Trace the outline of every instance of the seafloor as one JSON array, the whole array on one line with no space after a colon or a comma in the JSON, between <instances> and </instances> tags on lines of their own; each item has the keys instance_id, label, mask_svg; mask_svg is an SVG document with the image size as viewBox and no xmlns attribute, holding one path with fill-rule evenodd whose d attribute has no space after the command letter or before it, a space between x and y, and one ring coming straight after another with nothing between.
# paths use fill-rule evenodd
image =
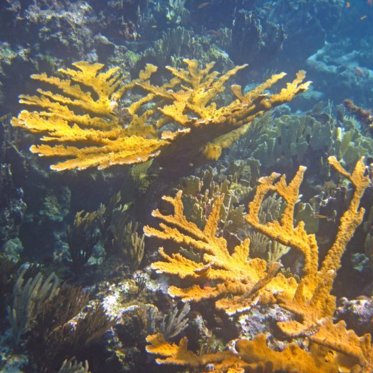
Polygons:
<instances>
[{"instance_id":1,"label":"seafloor","mask_svg":"<svg viewBox=\"0 0 373 373\"><path fill-rule=\"evenodd\" d=\"M195 372L373 373L373 117L373 2L369 0L77 0L0 0L0 372L60 373Z\"/></svg>"}]
</instances>

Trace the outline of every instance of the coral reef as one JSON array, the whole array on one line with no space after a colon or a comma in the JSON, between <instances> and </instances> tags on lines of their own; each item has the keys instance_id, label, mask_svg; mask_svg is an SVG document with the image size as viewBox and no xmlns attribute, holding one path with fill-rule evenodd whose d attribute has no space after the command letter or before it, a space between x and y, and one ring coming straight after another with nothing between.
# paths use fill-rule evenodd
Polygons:
<instances>
[{"instance_id":1,"label":"coral reef","mask_svg":"<svg viewBox=\"0 0 373 373\"><path fill-rule=\"evenodd\" d=\"M372 325L373 310L373 306L372 297L362 296L356 299L352 299L342 298L338 301L336 312L336 317L338 320L342 320L346 321L348 328L355 330L358 335L362 335L370 332Z\"/></svg>"},{"instance_id":2,"label":"coral reef","mask_svg":"<svg viewBox=\"0 0 373 373\"><path fill-rule=\"evenodd\" d=\"M292 60L288 67L300 64L317 49L322 47L329 32L336 32L340 20L339 16L342 11L342 4L337 1L323 1L311 2L307 1L300 3L295 0L281 0L276 2L270 1L256 2L240 1L232 13L233 22L232 33L232 42L230 46L230 53L234 62L239 63L244 59L258 71L262 70L261 61L268 61L269 66L287 66L286 59ZM301 52L298 50L302 44Z\"/></svg>"},{"instance_id":3,"label":"coral reef","mask_svg":"<svg viewBox=\"0 0 373 373\"><path fill-rule=\"evenodd\" d=\"M144 235L139 233L140 231L138 223L131 220L127 212L129 205L122 202L120 193L118 193L114 196L113 196L105 208L102 221L101 220L102 243L106 253L110 257L117 258L120 262L124 259L124 263L133 273L139 266L144 256L145 246Z\"/></svg>"},{"instance_id":4,"label":"coral reef","mask_svg":"<svg viewBox=\"0 0 373 373\"><path fill-rule=\"evenodd\" d=\"M0 304L0 371L40 373L155 372L331 372L371 373L373 357L371 340L373 279L373 144L371 124L373 39L371 35L372 1L300 0L78 0L0 1ZM284 85L282 70L292 76L305 67L313 88L309 89L303 71ZM332 172L326 157L336 156L330 160L338 172ZM272 171L293 177L289 182Z\"/></svg>"},{"instance_id":5,"label":"coral reef","mask_svg":"<svg viewBox=\"0 0 373 373\"><path fill-rule=\"evenodd\" d=\"M189 56L193 55L194 59L198 60L200 64L204 65L212 60L216 62L217 67L224 70L230 68L234 65L226 52L219 47L218 40L211 44L211 39L207 36L201 36L182 26L178 26L170 29L163 33L162 37L154 42L152 47L148 48L139 55L136 66L145 66L146 63L152 63L158 66L165 66L170 65L175 67L182 66L183 60ZM221 39L224 39L225 34L222 34Z\"/></svg>"},{"instance_id":6,"label":"coral reef","mask_svg":"<svg viewBox=\"0 0 373 373\"><path fill-rule=\"evenodd\" d=\"M178 187L183 190L183 200L185 215L188 219L192 221L200 227L206 224L206 212L211 210L216 195L224 195L221 212L221 219L224 223L220 230L221 235L227 238L238 235L243 228L244 218L244 209L243 205L253 188L253 185L259 172L259 164L254 160L237 160L232 164L224 165L217 167L210 167L199 172L198 171L193 175L182 179Z\"/></svg>"}]
</instances>

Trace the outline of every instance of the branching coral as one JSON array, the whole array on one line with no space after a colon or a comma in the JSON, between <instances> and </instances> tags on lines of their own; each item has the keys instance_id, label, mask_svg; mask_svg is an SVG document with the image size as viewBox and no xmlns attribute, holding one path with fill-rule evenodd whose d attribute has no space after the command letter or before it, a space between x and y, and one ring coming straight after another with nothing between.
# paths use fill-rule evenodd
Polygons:
<instances>
[{"instance_id":1,"label":"branching coral","mask_svg":"<svg viewBox=\"0 0 373 373\"><path fill-rule=\"evenodd\" d=\"M183 212L182 195L180 190L175 198L165 197L162 198L174 206L174 215L163 215L159 210L153 211L153 216L165 222L160 224L160 230L147 226L143 228L146 235L174 241L179 244L187 246L202 254L202 262L197 262L179 253L169 255L161 248L160 253L164 260L152 264L152 268L160 272L176 275L183 279L187 278L192 279L195 284L190 287L182 288L172 286L168 289L170 295L179 297L186 301L197 301L210 298L218 298L216 304L217 308L224 309L228 314L232 314L245 307L249 307L253 300L261 298L263 302L273 298L273 296L280 288L291 293L295 291L296 281L292 278L286 279L283 275L278 273L279 266L275 264L268 265L264 260L257 258L253 259L249 258L249 240L245 240L230 251L224 238L216 236L223 197L217 197L210 214L203 229L186 219ZM232 299L232 295L237 296Z\"/></svg>"},{"instance_id":2,"label":"branching coral","mask_svg":"<svg viewBox=\"0 0 373 373\"><path fill-rule=\"evenodd\" d=\"M274 351L267 346L265 335L260 334L254 340L250 341L242 339L235 342L235 351L223 351L214 353L198 355L187 349L187 339L183 338L178 344L172 344L166 341L161 334L155 334L147 337L148 346L147 347L147 352L160 356L156 360L158 364L175 364L194 367L192 368L203 368L203 372L211 372L216 373L227 372L231 373L256 372L262 372L317 373L321 372L326 373L336 373L338 367L335 361L324 359L324 355L318 351L312 354L308 353L295 344L288 345L283 351Z\"/></svg>"},{"instance_id":3,"label":"branching coral","mask_svg":"<svg viewBox=\"0 0 373 373\"><path fill-rule=\"evenodd\" d=\"M283 103L291 101L297 94L308 89L310 82L303 82L305 75L304 71L299 72L294 80L279 92L271 95L263 93L286 75L283 73L274 75L251 91L244 94L240 85L231 85L231 91L236 98L227 105L218 106L217 96L225 90L224 85L227 81L246 66L238 66L221 75L215 71L211 71L214 65L213 63L207 64L203 69L199 68L197 61L185 59L187 69L168 68L174 76L170 83L173 89L169 90L167 86L158 87L144 83L139 84L144 89L165 100L166 104L159 110L163 113L162 122L175 122L183 128L181 135L176 137L171 146L161 153L162 164L169 165L170 161L174 163L174 156L185 161L185 158L194 160L197 153L199 157L203 155L209 159L218 159L223 149L229 146L239 137L245 133L253 119L274 107Z\"/></svg>"},{"instance_id":4,"label":"branching coral","mask_svg":"<svg viewBox=\"0 0 373 373\"><path fill-rule=\"evenodd\" d=\"M304 169L300 169L292 181L287 185L283 176L276 184L275 180L280 176L276 174L261 179L261 183L253 200L249 206L248 222L261 232L274 239L301 252L304 256L303 275L292 298L287 298L287 294L283 293L278 296L278 300L281 305L297 315L299 319L288 322L279 322L278 326L288 337L309 337L311 341L344 354L359 363L363 369L363 373L372 370L372 351L369 334L360 338L352 331L347 330L345 325L342 321L334 325L332 318L336 309L335 298L331 293L336 274L341 265L341 259L348 243L363 218L365 210L359 207L360 201L369 183L369 179L365 174L365 166L362 160L358 161L354 170L351 174L344 169L335 157L329 157L329 163L342 175L350 181L354 189L349 207L341 218L337 234L334 242L321 263L319 259L319 250L315 236L305 231L303 221L294 227L294 208L299 195L299 187L302 180ZM280 221L275 221L264 224L259 221L258 212L264 198L269 192L277 192L286 202L286 206Z\"/></svg>"},{"instance_id":5,"label":"branching coral","mask_svg":"<svg viewBox=\"0 0 373 373\"><path fill-rule=\"evenodd\" d=\"M146 348L149 353L150 353L162 356L156 360L158 364L175 364L194 367L192 368L199 368L204 366L207 364L214 364L214 369L209 371L217 373L226 371L235 372L243 372L243 368L246 364L237 356L229 352L220 352L213 354L208 354L200 356L187 349L187 339L183 338L178 344L171 344L166 341L161 334L155 334L147 337L147 342L151 343Z\"/></svg>"},{"instance_id":6,"label":"branching coral","mask_svg":"<svg viewBox=\"0 0 373 373\"><path fill-rule=\"evenodd\" d=\"M158 272L171 274L198 283L190 287L182 288L172 286L168 289L170 295L179 297L185 301L197 301L208 298L217 298L216 307L230 314L252 307L254 302L275 302L294 313L295 320L278 322L278 326L287 338L303 338L309 340L309 351L291 345L280 352L272 351L266 344L263 336L258 336L252 341L239 340L236 345L237 351L232 362L230 353L198 356L190 353L186 347L186 339L178 345L170 345L158 335L149 336L148 340L151 344L147 350L165 357L158 362L203 366L207 363L227 362L227 367L218 368L214 371L242 371L257 367L263 367L267 363L276 370L315 372L321 371L336 372L340 369L364 373L370 372L373 367L373 350L369 333L360 338L353 330L348 330L343 322L334 323L335 297L330 293L347 244L363 219L364 209L358 206L370 179L365 174L365 164L360 160L351 174L333 157L329 157L329 163L352 184L353 192L349 206L342 216L335 240L321 263L319 259L319 250L315 236L306 232L304 222L294 223L294 209L299 197L299 190L306 167L300 167L293 179L287 184L285 177L275 173L260 179L260 184L252 201L246 219L254 228L272 239L301 252L304 257L303 273L300 279L287 278L278 272L279 267L260 259L250 259L249 254L249 243L247 239L232 250L228 250L226 240L216 236L222 197L217 198L203 230L185 218L180 191L175 198L163 197L174 206L174 215L164 215L157 210L152 214L163 221L158 228L144 227L147 235L189 246L203 253L201 261L192 260L179 253L169 255L161 248L160 253L164 260L151 264ZM260 207L268 193L277 193L286 203L280 220L262 222L259 217Z\"/></svg>"},{"instance_id":7,"label":"branching coral","mask_svg":"<svg viewBox=\"0 0 373 373\"><path fill-rule=\"evenodd\" d=\"M152 74L158 69L150 64L140 73L139 78L126 83L122 82L118 68L112 68L103 73L104 64L80 62L73 63L74 69L59 69L60 74L64 77L50 77L45 74L32 75L32 78L55 88L54 92L39 88L36 96L20 95L20 103L39 108L35 111L23 110L12 122L13 126L21 127L29 131L42 134L41 141L47 144L32 145L31 151L40 155L65 159L51 166L53 170L85 169L91 167L106 168L113 165L142 163L157 156L161 167L179 167L181 161L187 164L205 152L208 158L218 158L222 148L228 146L241 134L253 118L282 103L292 100L294 96L308 88L309 82L304 83L304 72L299 72L296 78L278 93L264 95L264 91L283 78L285 74L276 74L253 90L243 95L240 86L232 86L232 92L236 98L228 104L218 107L218 95L225 90L225 82L246 66L238 66L221 75L213 70L213 62L200 69L196 60L185 60L187 69L168 68L172 75L171 79L162 86L153 85L150 80ZM129 106L121 107L121 97L127 93L135 87L141 87L146 93L138 99L129 98ZM215 139L214 145L206 148L206 144ZM216 139L224 135L221 141Z\"/></svg>"},{"instance_id":8,"label":"branching coral","mask_svg":"<svg viewBox=\"0 0 373 373\"><path fill-rule=\"evenodd\" d=\"M101 73L104 65L100 64L90 64L86 62L78 62L73 64L76 69L60 69L59 72L67 78L49 77L45 74L32 75L32 78L55 87L60 93L38 89L39 96L20 95L20 102L24 104L39 107L41 111L33 111L23 110L17 118L13 118L12 125L27 129L32 132L46 134L40 139L45 143L53 145L32 145L31 151L42 156L50 156L68 159L50 167L58 171L72 169L84 169L90 167L106 168L114 164L129 164L143 162L154 156L161 146L165 145L164 140L146 138L152 130L141 126L142 120L135 115L129 123L123 124L115 113L118 101L125 91L133 87L136 80L127 85L122 84L118 68L113 68ZM140 73L140 79L148 79L154 70L154 66L147 65L147 69Z\"/></svg>"},{"instance_id":9,"label":"branching coral","mask_svg":"<svg viewBox=\"0 0 373 373\"><path fill-rule=\"evenodd\" d=\"M347 244L353 235L357 227L362 221L364 209L359 209L359 203L365 190L369 183L368 178L364 175L365 167L363 161L358 162L352 174L348 173L334 157L330 157L329 162L339 173L349 179L355 189L348 209L342 216L338 232L333 245L328 252L322 263L319 263L319 250L315 235L306 233L303 221L295 226L294 221L294 208L299 196L299 189L305 169L300 168L292 181L288 185L283 176L276 183L275 180L280 176L274 173L268 177L261 178L259 187L253 200L249 205L249 213L246 218L249 223L260 232L276 240L301 252L304 256L303 276L299 283L295 294L291 301L284 298L282 303L289 309L309 319L303 324L304 333L321 318L333 315L335 310L335 298L330 294L337 271L340 267L341 259ZM277 192L286 202L286 207L280 220L263 223L259 221L259 210L266 195L271 192ZM302 334L302 327L298 324L297 330L287 330L288 335Z\"/></svg>"}]
</instances>

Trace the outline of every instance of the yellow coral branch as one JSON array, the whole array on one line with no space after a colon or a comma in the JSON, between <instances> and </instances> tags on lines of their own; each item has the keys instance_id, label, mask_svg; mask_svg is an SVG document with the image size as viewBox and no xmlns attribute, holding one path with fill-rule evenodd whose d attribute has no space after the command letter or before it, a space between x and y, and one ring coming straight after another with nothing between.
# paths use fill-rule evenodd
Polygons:
<instances>
[{"instance_id":1,"label":"yellow coral branch","mask_svg":"<svg viewBox=\"0 0 373 373\"><path fill-rule=\"evenodd\" d=\"M158 229L148 226L144 227L144 233L148 236L156 237L165 240L171 240L176 243L191 248L201 254L201 261L198 262L179 253L166 254L163 248L159 249L163 260L152 263L152 268L161 273L166 273L185 278L193 279L199 283L187 288L169 287L169 294L181 298L185 301L197 301L208 298L222 298L217 300L216 307L224 309L227 313L232 314L240 310L250 307L254 298L270 299L270 294L279 290L279 281L283 284L281 291L289 292L288 296L294 293L296 286L295 280L291 278L286 280L275 271L270 270L265 261L259 258L249 259L249 239L244 240L232 250L228 249L226 239L217 235L223 196L217 197L203 229L199 228L196 224L187 220L184 214L181 190L175 197L162 197L174 207L174 213L170 215L164 215L158 210L153 211L153 216L162 221ZM223 299L230 295L238 295L234 300L230 298L230 307L225 307L226 303ZM206 284L213 281L213 285ZM200 286L201 280L204 285Z\"/></svg>"},{"instance_id":2,"label":"yellow coral branch","mask_svg":"<svg viewBox=\"0 0 373 373\"><path fill-rule=\"evenodd\" d=\"M365 167L363 159L360 159L355 166L352 174L348 173L337 160L335 157L329 157L328 161L338 172L349 180L353 186L354 190L348 209L341 218L336 238L332 246L329 250L322 264L321 271L324 275L327 271L331 270L335 273L340 268L341 258L347 244L352 237L356 229L362 222L365 211L363 208L359 208L360 201L365 191L369 184L369 177L365 173Z\"/></svg>"},{"instance_id":3,"label":"yellow coral branch","mask_svg":"<svg viewBox=\"0 0 373 373\"><path fill-rule=\"evenodd\" d=\"M17 117L12 119L12 124L35 133L43 133L41 140L51 145L31 145L31 151L41 156L68 158L50 167L55 170L85 169L91 167L105 168L115 165L141 163L158 156L161 148L168 144L170 140L157 139L154 127L144 124L151 112L147 110L140 116L136 115L136 109L132 108L132 120L125 126L121 121L115 111L118 105L118 101L124 92L134 86L138 79L126 85L121 82L118 67L102 72L104 65L100 64L90 64L86 62L77 62L73 64L76 69L59 69L60 73L69 78L49 77L45 74L33 75L32 78L56 87L61 93L38 89L39 96L33 96L21 95L20 102L27 105L38 106L44 110L31 112L24 109ZM139 75L144 79L148 79L156 69L149 64Z\"/></svg>"},{"instance_id":4,"label":"yellow coral branch","mask_svg":"<svg viewBox=\"0 0 373 373\"><path fill-rule=\"evenodd\" d=\"M313 234L309 234L305 231L303 221L296 226L294 225L294 208L299 196L299 188L302 182L306 168L301 166L292 180L289 184L287 184L284 175L276 182L280 175L274 173L270 176L259 179L260 184L257 188L254 198L249 205L249 212L246 217L247 222L260 232L285 245L296 249L302 252L304 256L304 271L305 275L315 273L318 268L318 248L315 236ZM264 199L269 192L276 192L283 198L286 204L281 220L264 223L260 222L259 217L259 211Z\"/></svg>"},{"instance_id":5,"label":"yellow coral branch","mask_svg":"<svg viewBox=\"0 0 373 373\"><path fill-rule=\"evenodd\" d=\"M192 352L187 348L187 338L182 338L178 345L167 342L161 334L155 334L153 335L149 335L146 340L149 343L146 347L147 352L161 356L155 360L159 364L174 364L184 366L190 366L196 368L201 368L205 372L213 372L217 373L222 372L243 373L248 364L241 360L239 356L228 351L199 355ZM203 369L207 364L211 364L215 368L207 370Z\"/></svg>"},{"instance_id":6,"label":"yellow coral branch","mask_svg":"<svg viewBox=\"0 0 373 373\"><path fill-rule=\"evenodd\" d=\"M316 350L313 354L308 353L295 344L291 344L281 351L275 351L267 346L265 335L259 334L251 341L241 339L236 342L236 346L238 353L243 360L251 363L251 366L263 367L269 364L274 372L280 371L287 372L308 373L336 373L338 370L338 366L336 361L328 361L322 353Z\"/></svg>"},{"instance_id":7,"label":"yellow coral branch","mask_svg":"<svg viewBox=\"0 0 373 373\"><path fill-rule=\"evenodd\" d=\"M60 76L48 76L44 74L34 74L32 78L48 85L54 89L37 89L37 95L20 95L20 103L39 109L34 111L24 110L17 117L12 119L12 124L34 133L42 134L41 140L50 145L33 146L31 150L42 156L66 157L67 159L52 166L54 170L84 169L90 167L104 168L114 165L141 163L157 157L159 169L180 169L180 163L188 164L204 160L203 153L209 159L219 157L222 149L231 145L235 139L245 133L252 119L280 103L290 100L297 94L307 89L308 83L302 83L303 75L299 76L276 95L262 95L263 90L272 86L283 74L275 75L252 91L224 106L218 107L219 95L224 91L226 82L246 66L237 66L222 74L212 70L213 62L201 68L196 60L185 60L186 69L168 68L172 75L171 79L161 86L157 86L151 83L150 78L158 69L152 65L146 65L145 69L139 73L139 78L126 83L122 82L118 67L104 71L104 65L99 63L77 62L70 68L59 70ZM132 95L127 106L120 101L123 95L136 87L140 87L145 91L145 95L134 100ZM206 148L206 144L218 138L214 144ZM165 127L172 121L172 126Z\"/></svg>"},{"instance_id":8,"label":"yellow coral branch","mask_svg":"<svg viewBox=\"0 0 373 373\"><path fill-rule=\"evenodd\" d=\"M161 334L156 334L147 336L147 342L149 343L146 347L147 352L160 356L155 360L159 364L171 364L196 368L203 372L214 372L218 373L227 372L247 372L262 371L271 366L271 372L281 371L286 372L309 373L334 373L338 372L338 368L337 359L326 358L325 354L321 349L314 348L312 353L308 353L295 344L291 344L281 351L275 351L268 347L266 341L266 337L262 334L257 335L254 340L240 339L234 342L236 352L226 351L198 355L187 349L187 339L184 338L177 344L167 342Z\"/></svg>"}]
</instances>

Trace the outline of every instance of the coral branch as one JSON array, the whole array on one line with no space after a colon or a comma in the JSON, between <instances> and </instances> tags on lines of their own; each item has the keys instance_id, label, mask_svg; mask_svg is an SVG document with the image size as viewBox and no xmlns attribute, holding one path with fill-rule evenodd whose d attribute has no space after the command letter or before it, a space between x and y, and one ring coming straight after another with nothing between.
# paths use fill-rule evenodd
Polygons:
<instances>
[{"instance_id":1,"label":"coral branch","mask_svg":"<svg viewBox=\"0 0 373 373\"><path fill-rule=\"evenodd\" d=\"M190 259L179 253L168 255L162 247L159 252L164 261L159 261L152 264L152 268L161 273L166 273L192 279L198 283L190 287L182 288L174 286L169 288L169 295L179 297L186 301L198 301L209 298L217 298L216 307L223 309L230 315L238 311L250 307L252 299L261 298L263 302L271 298L273 293L277 293L280 288L284 291L293 294L297 282L292 278L287 279L271 267L267 267L267 263L263 260L258 258L253 259L249 258L249 240L244 240L232 250L228 249L226 240L222 237L216 237L223 197L217 197L203 229L199 228L196 224L187 220L184 214L181 191L179 191L175 198L169 197L162 198L174 207L174 215L164 215L158 210L153 211L153 216L163 221L160 225L159 229L147 226L143 228L146 235L165 240L171 240L181 245L189 247L201 255L201 262ZM212 280L214 285L208 285Z\"/></svg>"}]
</instances>

